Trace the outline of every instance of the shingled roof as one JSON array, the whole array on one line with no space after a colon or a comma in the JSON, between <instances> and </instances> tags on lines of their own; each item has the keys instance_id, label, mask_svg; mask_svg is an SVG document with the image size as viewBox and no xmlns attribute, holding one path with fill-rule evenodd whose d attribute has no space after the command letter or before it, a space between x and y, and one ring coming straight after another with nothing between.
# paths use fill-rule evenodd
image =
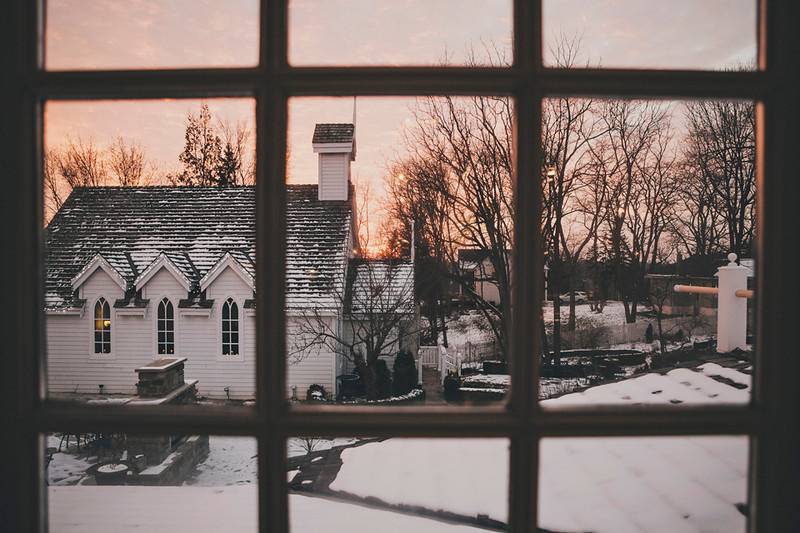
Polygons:
<instances>
[{"instance_id":1,"label":"shingled roof","mask_svg":"<svg viewBox=\"0 0 800 533\"><path fill-rule=\"evenodd\" d=\"M199 288L199 281L227 253L251 276L255 276L255 189L250 186L220 188L216 187L179 187L160 186L131 188L111 187L76 188L46 228L46 307L61 308L83 305L73 293L72 280L98 255L107 261L127 282L130 293L137 277L163 253L190 281L194 298ZM334 282L343 284L348 251L353 206L348 202L318 201L317 185L287 185L287 308L308 305L330 306Z\"/></svg>"},{"instance_id":2,"label":"shingled roof","mask_svg":"<svg viewBox=\"0 0 800 533\"><path fill-rule=\"evenodd\" d=\"M352 142L354 137L354 124L348 123L322 123L315 126L312 143L316 144L321 143L345 143Z\"/></svg>"}]
</instances>

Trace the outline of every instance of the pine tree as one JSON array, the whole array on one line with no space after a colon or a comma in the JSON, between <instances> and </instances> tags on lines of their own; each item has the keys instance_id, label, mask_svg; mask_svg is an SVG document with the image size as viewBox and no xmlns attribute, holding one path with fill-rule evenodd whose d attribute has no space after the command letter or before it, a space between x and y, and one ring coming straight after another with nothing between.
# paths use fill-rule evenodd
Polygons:
<instances>
[{"instance_id":1,"label":"pine tree","mask_svg":"<svg viewBox=\"0 0 800 533\"><path fill-rule=\"evenodd\" d=\"M217 176L217 186L222 187L236 185L236 179L241 166L241 162L230 142L227 142L225 146L218 164L216 172Z\"/></svg>"},{"instance_id":2,"label":"pine tree","mask_svg":"<svg viewBox=\"0 0 800 533\"><path fill-rule=\"evenodd\" d=\"M202 102L199 114L188 113L187 118L185 136L185 148L178 158L184 167L182 171L177 177L177 182L184 185L203 186L214 185L218 183L218 170L222 156L222 142L212 123L212 116L207 104Z\"/></svg>"}]
</instances>

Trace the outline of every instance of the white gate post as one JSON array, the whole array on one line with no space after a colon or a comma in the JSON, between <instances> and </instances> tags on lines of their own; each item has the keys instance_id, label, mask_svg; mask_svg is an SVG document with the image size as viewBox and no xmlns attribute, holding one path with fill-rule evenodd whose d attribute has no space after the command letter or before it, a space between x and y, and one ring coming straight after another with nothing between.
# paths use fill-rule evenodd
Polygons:
<instances>
[{"instance_id":1,"label":"white gate post","mask_svg":"<svg viewBox=\"0 0 800 533\"><path fill-rule=\"evenodd\" d=\"M717 273L718 281L717 351L721 353L729 352L737 348L745 350L746 344L747 314L747 298L736 296L736 290L747 290L748 269L735 263L737 256L733 253L728 254L729 264L719 268Z\"/></svg>"}]
</instances>

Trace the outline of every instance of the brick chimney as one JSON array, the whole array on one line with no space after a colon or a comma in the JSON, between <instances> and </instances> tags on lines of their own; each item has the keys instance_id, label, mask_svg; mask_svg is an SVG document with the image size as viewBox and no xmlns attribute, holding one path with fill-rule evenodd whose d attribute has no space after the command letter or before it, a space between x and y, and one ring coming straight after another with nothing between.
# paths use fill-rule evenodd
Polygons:
<instances>
[{"instance_id":1,"label":"brick chimney","mask_svg":"<svg viewBox=\"0 0 800 533\"><path fill-rule=\"evenodd\" d=\"M318 197L320 201L341 201L348 200L350 187L350 170L351 162L355 160L356 148L354 133L354 125L349 123L323 123L315 126L312 144L314 152L318 154Z\"/></svg>"}]
</instances>

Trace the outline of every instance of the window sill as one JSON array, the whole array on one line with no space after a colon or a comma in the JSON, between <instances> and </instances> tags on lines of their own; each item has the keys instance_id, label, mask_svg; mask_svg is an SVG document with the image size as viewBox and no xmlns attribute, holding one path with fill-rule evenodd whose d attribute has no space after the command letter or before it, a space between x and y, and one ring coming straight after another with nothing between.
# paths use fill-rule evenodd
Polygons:
<instances>
[{"instance_id":1,"label":"window sill","mask_svg":"<svg viewBox=\"0 0 800 533\"><path fill-rule=\"evenodd\" d=\"M218 355L216 359L219 362L243 362L245 357L241 354L236 355Z\"/></svg>"}]
</instances>

